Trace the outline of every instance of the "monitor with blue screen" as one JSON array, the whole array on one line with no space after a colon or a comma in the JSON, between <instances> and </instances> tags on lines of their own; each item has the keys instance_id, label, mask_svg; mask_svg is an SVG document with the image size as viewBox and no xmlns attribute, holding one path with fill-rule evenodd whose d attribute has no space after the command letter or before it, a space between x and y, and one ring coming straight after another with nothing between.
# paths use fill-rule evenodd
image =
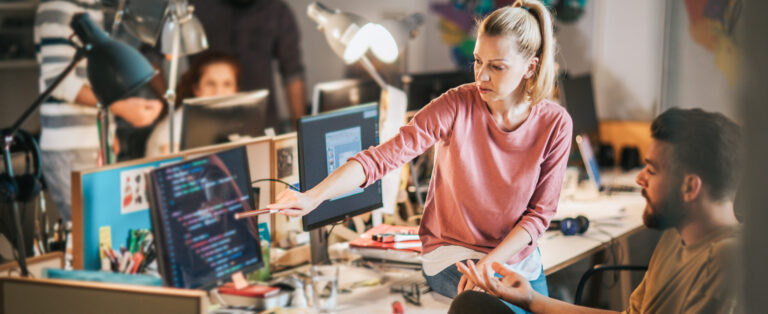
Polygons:
<instances>
[{"instance_id":1,"label":"monitor with blue screen","mask_svg":"<svg viewBox=\"0 0 768 314\"><path fill-rule=\"evenodd\" d=\"M314 116L309 116L299 119L298 128L299 166L300 186L302 191L306 191L313 187L357 153L372 146L378 145L379 138L378 125L378 107L376 103L370 103L329 112ZM380 180L363 189L358 188L346 194L324 202L314 210L303 217L303 230L309 230L357 215L382 206L382 197L381 182Z\"/></svg>"},{"instance_id":2,"label":"monitor with blue screen","mask_svg":"<svg viewBox=\"0 0 768 314\"><path fill-rule=\"evenodd\" d=\"M367 80L347 79L345 80L333 81L320 83L315 86L313 93L311 114L316 115L322 112L326 112L366 103L379 101L381 91L381 87L373 80Z\"/></svg>"}]
</instances>

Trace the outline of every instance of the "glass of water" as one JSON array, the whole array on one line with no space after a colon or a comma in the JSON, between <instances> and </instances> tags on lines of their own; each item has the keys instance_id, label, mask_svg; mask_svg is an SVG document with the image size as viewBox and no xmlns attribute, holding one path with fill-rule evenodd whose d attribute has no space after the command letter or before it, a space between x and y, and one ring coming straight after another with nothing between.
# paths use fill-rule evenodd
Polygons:
<instances>
[{"instance_id":1,"label":"glass of water","mask_svg":"<svg viewBox=\"0 0 768 314\"><path fill-rule=\"evenodd\" d=\"M330 313L334 311L336 307L338 290L338 266L332 265L314 265L310 268L312 291L312 298L315 309L321 313Z\"/></svg>"}]
</instances>

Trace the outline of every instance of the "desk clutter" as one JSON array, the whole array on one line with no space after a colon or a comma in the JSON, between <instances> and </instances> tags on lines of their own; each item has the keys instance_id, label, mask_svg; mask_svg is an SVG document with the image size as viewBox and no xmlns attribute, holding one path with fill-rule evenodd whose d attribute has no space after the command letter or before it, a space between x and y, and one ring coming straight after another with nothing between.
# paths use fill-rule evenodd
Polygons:
<instances>
[{"instance_id":1,"label":"desk clutter","mask_svg":"<svg viewBox=\"0 0 768 314\"><path fill-rule=\"evenodd\" d=\"M144 273L149 265L155 261L157 254L154 239L149 229L139 229L135 230L129 230L125 245L121 245L119 250L116 250L111 247L111 241L105 241L100 244L100 251L102 263L101 266L101 271L110 271L116 273L134 274L139 273Z\"/></svg>"},{"instance_id":2,"label":"desk clutter","mask_svg":"<svg viewBox=\"0 0 768 314\"><path fill-rule=\"evenodd\" d=\"M363 148L377 145L379 140L379 113L376 102L300 119L298 133L245 139L231 143L201 147L173 154L73 172L72 176L73 246L73 270L48 269L38 283L42 285L54 284L53 280L101 282L100 288L121 291L127 284L158 293L206 295L200 303L200 312L225 313L249 313L271 308L307 309L312 307L326 309L362 306L370 300L383 301L385 308L394 302L402 313L404 305L421 306L435 300L423 297L429 290L421 271L422 244L418 235L418 226L399 226L379 224L366 231L364 226L355 228L357 237L348 242L349 260L333 265L308 265L307 261L313 253L328 251L328 242L308 240L279 256L270 247L272 242L279 243L290 223L280 222L285 216L261 215L237 219L237 214L264 207L289 186L301 186L300 190L311 188ZM301 230L333 231L332 225L383 206L385 184L378 182L370 186L330 200L295 225ZM590 210L589 219L595 221L625 217L624 207L607 200L600 213ZM572 213L564 221L583 213L581 209L597 207L593 199L585 203L574 201L558 210L558 214ZM280 274L272 273L277 269L269 257L290 266ZM404 220L393 219L398 223L407 223L420 212L411 210ZM595 169L591 184L601 186L598 173ZM588 225L581 223L576 234L586 233ZM414 177L423 179L430 178L426 173ZM67 237L56 232L58 241ZM544 239L556 244L558 240Z\"/></svg>"},{"instance_id":3,"label":"desk clutter","mask_svg":"<svg viewBox=\"0 0 768 314\"><path fill-rule=\"evenodd\" d=\"M397 266L420 269L421 265L421 253L422 251L421 242L418 238L418 226L396 226L381 224L372 228L364 233L357 239L350 241L350 252L361 255L364 261L377 262Z\"/></svg>"}]
</instances>

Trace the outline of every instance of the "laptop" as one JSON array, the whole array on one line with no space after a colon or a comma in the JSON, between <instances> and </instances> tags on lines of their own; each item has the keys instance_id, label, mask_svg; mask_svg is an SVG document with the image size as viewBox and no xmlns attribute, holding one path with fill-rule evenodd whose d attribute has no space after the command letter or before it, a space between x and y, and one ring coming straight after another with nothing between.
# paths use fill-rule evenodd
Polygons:
<instances>
[{"instance_id":1,"label":"laptop","mask_svg":"<svg viewBox=\"0 0 768 314\"><path fill-rule=\"evenodd\" d=\"M590 181L600 192L634 192L639 191L639 187L630 185L613 185L615 184L606 185L601 183L601 177L599 167L590 142L588 134L580 134L576 136L576 141Z\"/></svg>"}]
</instances>

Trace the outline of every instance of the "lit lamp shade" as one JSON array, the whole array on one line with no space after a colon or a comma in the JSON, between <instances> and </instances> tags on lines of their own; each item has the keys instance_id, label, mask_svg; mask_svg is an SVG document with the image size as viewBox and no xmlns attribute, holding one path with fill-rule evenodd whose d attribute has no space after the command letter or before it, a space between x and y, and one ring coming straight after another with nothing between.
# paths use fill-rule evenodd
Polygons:
<instances>
[{"instance_id":1,"label":"lit lamp shade","mask_svg":"<svg viewBox=\"0 0 768 314\"><path fill-rule=\"evenodd\" d=\"M385 28L378 24L369 22L357 15L337 10L332 10L320 3L316 2L309 5L307 11L308 16L317 23L319 29L323 32L332 50L348 64L354 63L361 58L374 42L379 44L382 55L388 55L393 48L397 50L397 45L392 37Z\"/></svg>"},{"instance_id":2,"label":"lit lamp shade","mask_svg":"<svg viewBox=\"0 0 768 314\"><path fill-rule=\"evenodd\" d=\"M395 61L400 54L404 52L405 47L417 28L423 21L423 16L417 13L408 16L401 20L387 20L380 23L381 30L379 36L387 39L371 41L371 49L374 55L380 60L386 63L391 63Z\"/></svg>"},{"instance_id":3,"label":"lit lamp shade","mask_svg":"<svg viewBox=\"0 0 768 314\"><path fill-rule=\"evenodd\" d=\"M173 35L176 28L178 28L180 37L179 55L183 56L198 53L208 48L208 43L205 31L200 22L193 14L191 8L186 15L177 19L169 17L163 27L161 38L161 44L162 52L166 54L172 53L173 43Z\"/></svg>"},{"instance_id":4,"label":"lit lamp shade","mask_svg":"<svg viewBox=\"0 0 768 314\"><path fill-rule=\"evenodd\" d=\"M124 43L113 40L100 28L94 23L86 13L78 13L72 19L71 26L82 43L88 61L87 74L93 91L100 103L104 106L108 106L115 102L128 96L150 81L156 72L146 58L133 48Z\"/></svg>"}]
</instances>

